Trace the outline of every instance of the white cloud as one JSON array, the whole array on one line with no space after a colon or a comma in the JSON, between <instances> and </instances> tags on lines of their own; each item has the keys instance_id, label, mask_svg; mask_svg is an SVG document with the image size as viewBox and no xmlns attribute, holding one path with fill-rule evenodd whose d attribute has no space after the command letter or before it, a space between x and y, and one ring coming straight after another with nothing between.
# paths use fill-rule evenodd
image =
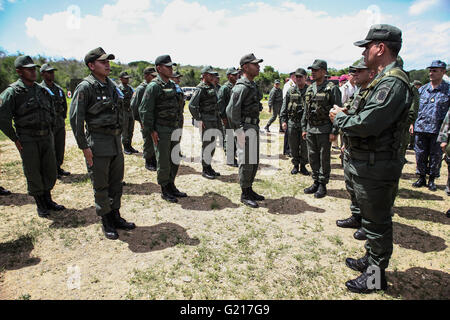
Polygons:
<instances>
[{"instance_id":1,"label":"white cloud","mask_svg":"<svg viewBox=\"0 0 450 320\"><path fill-rule=\"evenodd\" d=\"M28 18L26 22L27 35L37 40L43 47L46 55L82 58L90 49L101 46L108 52L114 53L117 59L123 62L138 60L154 61L157 56L163 54L170 54L173 60L181 64L202 65L209 64L220 67L237 66L241 56L251 52L264 59L263 65L270 65L282 72L289 72L298 67L307 67L317 58L327 60L329 66L339 68L346 67L360 57L362 50L353 46L353 42L364 38L368 31L367 22L373 19L368 10L361 10L351 15L332 16L326 12L309 10L305 5L287 1L279 5L255 2L228 10L211 10L206 6L183 0L167 1L161 13L156 13L155 6L162 7L161 1L141 0L133 1L133 7L126 0L120 0L112 5L105 5L99 16L85 15L81 12L79 29L70 29L67 22L71 17L69 12L59 12L44 16L40 19ZM450 51L448 40L450 31L448 25L421 25L413 23L407 26L400 26L404 31L404 48L401 53L403 57L413 57L415 63L424 58L428 61L429 53L444 54ZM381 13L379 18L381 23L389 23L392 18ZM409 62L405 59L406 67Z\"/></svg>"},{"instance_id":2,"label":"white cloud","mask_svg":"<svg viewBox=\"0 0 450 320\"><path fill-rule=\"evenodd\" d=\"M409 10L409 14L414 15L419 15L423 13L429 9L433 6L439 3L439 0L417 0L410 6Z\"/></svg>"}]
</instances>

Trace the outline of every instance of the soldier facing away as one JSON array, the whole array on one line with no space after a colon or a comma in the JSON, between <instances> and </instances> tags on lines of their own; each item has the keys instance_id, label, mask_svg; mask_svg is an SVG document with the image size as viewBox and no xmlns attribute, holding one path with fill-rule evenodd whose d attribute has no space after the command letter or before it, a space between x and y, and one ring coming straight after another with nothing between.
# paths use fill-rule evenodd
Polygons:
<instances>
[{"instance_id":1,"label":"soldier facing away","mask_svg":"<svg viewBox=\"0 0 450 320\"><path fill-rule=\"evenodd\" d=\"M86 162L87 170L93 185L96 213L101 217L103 229L106 238L114 240L120 238L116 229L133 230L136 224L128 222L120 216L121 199L123 186L122 182L124 174L124 159L121 141L123 105L122 92L108 76L111 70L109 60L115 60L114 54L108 54L100 47L87 52L84 60L91 73L77 87L74 93L70 111L70 123L78 146L83 152Z\"/></svg>"},{"instance_id":2,"label":"soldier facing away","mask_svg":"<svg viewBox=\"0 0 450 320\"><path fill-rule=\"evenodd\" d=\"M269 113L273 112L272 116L269 120L265 127L266 132L270 132L269 126L279 117L283 101L283 92L281 88L280 87L280 82L279 80L275 80L274 85L271 90L269 94L268 107L269 105ZM282 128L281 119L280 117L279 122L280 122L279 127L279 132L284 132Z\"/></svg>"},{"instance_id":3,"label":"soldier facing away","mask_svg":"<svg viewBox=\"0 0 450 320\"><path fill-rule=\"evenodd\" d=\"M14 63L17 72L20 78L5 89L0 96L0 130L14 142L22 158L23 169L27 182L29 195L33 196L36 202L38 215L42 217L49 217L49 210L62 211L65 207L54 202L51 197L51 191L55 185L57 172L56 160L54 150L54 143L53 132L55 124L55 110L53 106L53 94L51 90L36 83L36 66L30 56L19 56Z\"/></svg>"}]
</instances>

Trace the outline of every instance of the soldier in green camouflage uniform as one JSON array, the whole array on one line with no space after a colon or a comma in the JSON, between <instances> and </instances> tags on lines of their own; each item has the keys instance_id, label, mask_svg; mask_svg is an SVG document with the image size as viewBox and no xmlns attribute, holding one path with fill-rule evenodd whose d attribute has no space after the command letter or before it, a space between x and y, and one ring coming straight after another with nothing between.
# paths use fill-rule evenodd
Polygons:
<instances>
[{"instance_id":1,"label":"soldier in green camouflage uniform","mask_svg":"<svg viewBox=\"0 0 450 320\"><path fill-rule=\"evenodd\" d=\"M96 211L97 215L101 216L104 234L109 239L116 240L119 236L116 229L130 230L135 228L134 223L128 223L120 215L122 188L122 183L124 172L124 158L120 138L122 130L123 98L122 92L108 76L110 72L109 60L115 59L114 55L105 53L103 49L99 47L88 52L84 60L91 73L77 86L72 99L70 111L70 123L78 146L83 152L86 162L87 170L93 185Z\"/></svg>"},{"instance_id":2,"label":"soldier in green camouflage uniform","mask_svg":"<svg viewBox=\"0 0 450 320\"><path fill-rule=\"evenodd\" d=\"M253 208L259 207L256 201L261 201L266 198L256 193L252 188L259 164L259 114L262 109L261 99L262 95L254 79L259 73L260 68L259 64L264 60L258 59L253 54L249 54L242 57L240 61L240 66L243 71L243 75L236 83L232 90L230 101L226 109L227 118L232 129L234 129L237 142L237 151L239 166L239 180L242 191L241 196L241 202Z\"/></svg>"},{"instance_id":3,"label":"soldier in green camouflage uniform","mask_svg":"<svg viewBox=\"0 0 450 320\"><path fill-rule=\"evenodd\" d=\"M0 130L15 143L22 159L23 169L27 182L29 195L33 196L36 202L38 215L42 217L49 217L49 210L62 211L65 207L56 203L51 199L51 191L55 184L57 172L56 160L54 150L54 142L53 133L55 122L55 110L53 106L53 94L51 90L36 83L36 66L30 56L19 56L14 63L17 72L20 78L1 93L0 98Z\"/></svg>"},{"instance_id":4,"label":"soldier in green camouflage uniform","mask_svg":"<svg viewBox=\"0 0 450 320\"><path fill-rule=\"evenodd\" d=\"M157 181L161 188L163 199L170 202L177 202L179 197L187 197L186 193L180 192L176 187L174 182L178 171L180 159L176 159L172 152L179 142L180 134L177 135L175 131L180 129L180 121L182 121L183 114L181 111L180 104L175 83L169 79L173 76L173 70L172 66L177 65L171 61L170 55L163 55L156 58L155 63L158 74L158 76L150 82L145 90L144 96L139 107L139 112L143 127L143 132L145 136L151 136L153 140L157 162Z\"/></svg>"},{"instance_id":5,"label":"soldier in green camouflage uniform","mask_svg":"<svg viewBox=\"0 0 450 320\"><path fill-rule=\"evenodd\" d=\"M321 198L327 194L326 185L329 181L331 169L330 158L331 160L331 142L337 138L338 130L333 127L328 116L329 110L335 105L342 106L341 93L338 87L333 82L326 80L327 64L324 60L315 60L312 66L307 68L312 70L312 77L315 81L307 90L305 96L305 103L306 109L303 115L302 120L303 138L306 138L308 151L309 162L313 172L312 175L314 182L312 186L303 190L307 194L314 194L314 197Z\"/></svg>"},{"instance_id":6,"label":"soldier in green camouflage uniform","mask_svg":"<svg viewBox=\"0 0 450 320\"><path fill-rule=\"evenodd\" d=\"M54 138L55 151L58 177L71 175L66 171L61 168L64 159L66 131L65 128L65 120L67 116L67 101L64 93L61 87L54 82L55 77L54 73L57 69L48 64L44 64L40 70L43 80L40 85L49 88L53 94L53 105L55 109L56 117L56 122L53 134Z\"/></svg>"},{"instance_id":7,"label":"soldier in green camouflage uniform","mask_svg":"<svg viewBox=\"0 0 450 320\"><path fill-rule=\"evenodd\" d=\"M269 120L265 127L266 132L270 132L269 128L271 124L275 121L277 117L279 117L283 101L283 93L281 88L280 87L280 80L275 80L274 85L269 94L268 107L269 105L269 112L273 111L272 116ZM283 132L281 118L279 120L280 122L279 127L280 125L279 132Z\"/></svg>"},{"instance_id":8,"label":"soldier in green camouflage uniform","mask_svg":"<svg viewBox=\"0 0 450 320\"><path fill-rule=\"evenodd\" d=\"M214 179L221 174L217 172L211 167L212 158L215 152L216 139L221 136L221 123L219 117L217 101L218 101L216 87L214 81L215 75L216 73L211 66L207 66L202 69L202 81L198 86L191 99L189 105L189 109L194 119L199 123L199 127L201 131L202 143L202 168L203 166L202 176L208 179ZM212 150L210 154L204 154L207 147ZM210 139L205 139L205 134L212 135Z\"/></svg>"},{"instance_id":9,"label":"soldier in green camouflage uniform","mask_svg":"<svg viewBox=\"0 0 450 320\"><path fill-rule=\"evenodd\" d=\"M308 87L305 83L305 81L307 74L305 70L300 68L295 71L296 85L288 90L284 99L280 115L283 130L288 129L288 140L290 148L294 167L291 172L291 174L296 174L300 172L304 175L310 175L306 168L306 164L308 163L308 154L306 142L302 137L302 132L301 122L304 111L305 99L305 94ZM300 171L299 169L299 165L301 165Z\"/></svg>"},{"instance_id":10,"label":"soldier in green camouflage uniform","mask_svg":"<svg viewBox=\"0 0 450 320\"><path fill-rule=\"evenodd\" d=\"M224 149L227 155L227 164L236 167L238 167L236 156L236 144L232 130L227 118L226 112L226 108L229 102L231 97L231 93L232 89L236 83L239 72L236 68L232 67L227 70L226 73L228 80L225 84L220 87L218 94L218 101L219 115L222 121L225 133L223 139ZM232 148L233 152L227 153L227 144L230 144L230 148L233 140L234 142Z\"/></svg>"},{"instance_id":11,"label":"soldier in green camouflage uniform","mask_svg":"<svg viewBox=\"0 0 450 320\"><path fill-rule=\"evenodd\" d=\"M144 133L143 128L138 109L144 95L145 90L147 86L157 75L155 68L151 67L146 67L144 70L144 81L138 86L133 94L130 105L133 112L134 119L138 121L140 125L144 143L143 148L143 156L145 160L145 169L152 171L156 171L156 158L152 138L149 136L145 136Z\"/></svg>"},{"instance_id":12,"label":"soldier in green camouflage uniform","mask_svg":"<svg viewBox=\"0 0 450 320\"><path fill-rule=\"evenodd\" d=\"M368 293L388 288L384 270L388 267L393 248L392 215L393 205L397 194L399 181L404 163L400 148L402 144L404 127L413 98L409 78L399 65L396 60L402 44L402 31L392 25L378 24L371 27L365 40L357 41L355 45L364 48L364 60L368 68L378 71L378 75L370 84L363 94L355 114L346 116L343 109L335 106L330 112L330 118L334 123L348 138L346 152L349 160L347 166L350 180L353 184L356 198L361 210L362 226L367 236L366 255L359 259L346 258L346 266L362 273L358 278L345 282L350 291L358 293Z\"/></svg>"},{"instance_id":13,"label":"soldier in green camouflage uniform","mask_svg":"<svg viewBox=\"0 0 450 320\"><path fill-rule=\"evenodd\" d=\"M182 134L184 123L184 117L185 97L184 93L182 90L180 86L182 74L180 74L177 70L170 79L175 83L176 91L180 109L181 117L179 124L180 133L179 140L181 141L182 138ZM180 141L180 151L179 155L181 160L184 156L181 152L181 143Z\"/></svg>"},{"instance_id":14,"label":"soldier in green camouflage uniform","mask_svg":"<svg viewBox=\"0 0 450 320\"><path fill-rule=\"evenodd\" d=\"M134 117L133 112L131 108L131 99L134 93L134 89L129 85L129 81L130 77L127 72L122 72L119 76L121 83L118 88L122 91L123 97L123 124L122 139L123 149L125 154L129 155L133 153L138 153L138 151L132 147L132 141L134 130Z\"/></svg>"},{"instance_id":15,"label":"soldier in green camouflage uniform","mask_svg":"<svg viewBox=\"0 0 450 320\"><path fill-rule=\"evenodd\" d=\"M437 141L440 145L445 155L445 160L447 164L448 170L448 176L446 188L445 190L447 195L450 196L450 145L449 141L450 137L450 108L449 111L448 111L441 127ZM447 217L450 217L450 210L448 211L447 212Z\"/></svg>"}]
</instances>

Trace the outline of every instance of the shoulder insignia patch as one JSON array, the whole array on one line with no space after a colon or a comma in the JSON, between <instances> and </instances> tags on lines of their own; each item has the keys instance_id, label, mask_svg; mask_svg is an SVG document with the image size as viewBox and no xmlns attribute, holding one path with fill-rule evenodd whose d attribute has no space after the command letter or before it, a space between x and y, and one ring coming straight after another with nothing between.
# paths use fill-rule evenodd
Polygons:
<instances>
[{"instance_id":1,"label":"shoulder insignia patch","mask_svg":"<svg viewBox=\"0 0 450 320\"><path fill-rule=\"evenodd\" d=\"M376 93L376 97L375 98L378 103L384 103L389 93L391 88L387 86L382 86L384 87L379 88Z\"/></svg>"}]
</instances>

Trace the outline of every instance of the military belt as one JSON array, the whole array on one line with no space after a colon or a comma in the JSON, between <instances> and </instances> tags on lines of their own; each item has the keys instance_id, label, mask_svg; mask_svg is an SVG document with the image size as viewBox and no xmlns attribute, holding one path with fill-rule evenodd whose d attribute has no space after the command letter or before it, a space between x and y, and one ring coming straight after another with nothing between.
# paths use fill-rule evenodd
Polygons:
<instances>
[{"instance_id":1,"label":"military belt","mask_svg":"<svg viewBox=\"0 0 450 320\"><path fill-rule=\"evenodd\" d=\"M249 124L258 125L260 121L258 118L244 117L246 118L243 118L241 122L244 123Z\"/></svg>"},{"instance_id":2,"label":"military belt","mask_svg":"<svg viewBox=\"0 0 450 320\"><path fill-rule=\"evenodd\" d=\"M395 158L395 156L394 152L359 152L351 150L346 150L348 157L355 160L367 161L371 164L373 164L377 161L387 160L391 160Z\"/></svg>"},{"instance_id":3,"label":"military belt","mask_svg":"<svg viewBox=\"0 0 450 320\"><path fill-rule=\"evenodd\" d=\"M22 134L32 136L46 136L50 134L50 130L48 129L40 129L42 130L35 129L31 129L17 128L17 133L21 135Z\"/></svg>"},{"instance_id":4,"label":"military belt","mask_svg":"<svg viewBox=\"0 0 450 320\"><path fill-rule=\"evenodd\" d=\"M122 133L122 129L120 128L113 128L115 129L109 128L89 128L88 130L91 132L104 134L109 135L115 135L113 136L119 135Z\"/></svg>"}]
</instances>

